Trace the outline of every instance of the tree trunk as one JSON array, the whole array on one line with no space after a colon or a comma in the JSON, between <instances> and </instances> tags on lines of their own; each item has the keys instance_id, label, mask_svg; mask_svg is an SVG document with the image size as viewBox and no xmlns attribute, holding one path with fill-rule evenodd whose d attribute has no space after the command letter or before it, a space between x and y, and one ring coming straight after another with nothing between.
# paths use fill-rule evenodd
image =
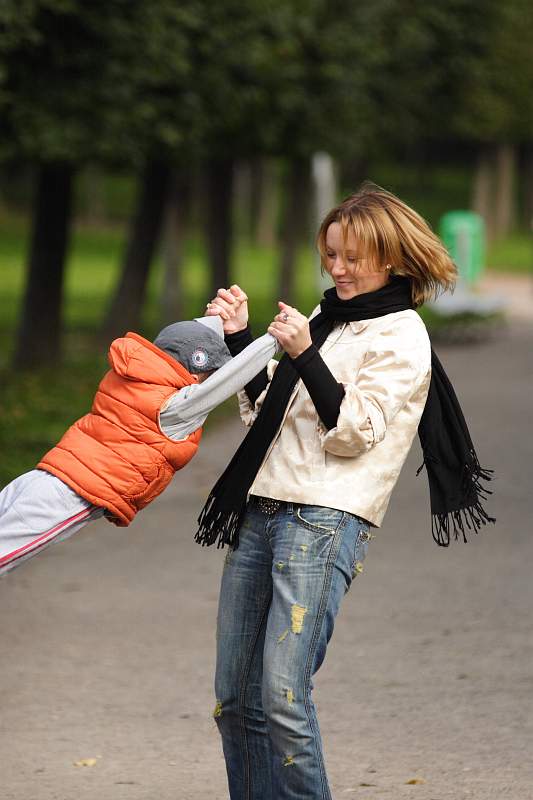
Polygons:
<instances>
[{"instance_id":1,"label":"tree trunk","mask_svg":"<svg viewBox=\"0 0 533 800\"><path fill-rule=\"evenodd\" d=\"M106 315L103 330L105 340L110 341L130 330L138 329L144 299L149 271L163 222L164 210L168 194L170 171L166 162L148 161L141 178L137 207L132 223L120 278Z\"/></svg>"},{"instance_id":2,"label":"tree trunk","mask_svg":"<svg viewBox=\"0 0 533 800\"><path fill-rule=\"evenodd\" d=\"M252 207L251 212L252 238L259 246L272 247L276 244L277 192L277 174L275 162L271 159L258 159L253 162L252 169Z\"/></svg>"},{"instance_id":3,"label":"tree trunk","mask_svg":"<svg viewBox=\"0 0 533 800\"><path fill-rule=\"evenodd\" d=\"M499 237L503 237L509 234L515 226L516 216L515 191L516 157L516 148L510 144L500 144L497 149L496 160L496 181L495 204L495 234Z\"/></svg>"},{"instance_id":4,"label":"tree trunk","mask_svg":"<svg viewBox=\"0 0 533 800\"><path fill-rule=\"evenodd\" d=\"M326 152L318 152L313 155L312 162L313 191L314 199L314 227L317 232L325 216L336 205L337 191L337 179L334 159ZM321 263L320 255L316 250L316 281L318 290L322 293L331 283L330 275L322 275L320 267Z\"/></svg>"},{"instance_id":5,"label":"tree trunk","mask_svg":"<svg viewBox=\"0 0 533 800\"><path fill-rule=\"evenodd\" d=\"M334 159L327 153L323 152L318 152L313 155L312 164L312 171L314 195L314 223L317 230L325 216L335 206L337 195L337 184Z\"/></svg>"},{"instance_id":6,"label":"tree trunk","mask_svg":"<svg viewBox=\"0 0 533 800\"><path fill-rule=\"evenodd\" d=\"M258 156L247 161L240 165L236 177L235 196L237 207L244 222L243 228L245 235L250 243L268 247L272 247L275 243L276 190L275 171L272 161Z\"/></svg>"},{"instance_id":7,"label":"tree trunk","mask_svg":"<svg viewBox=\"0 0 533 800\"><path fill-rule=\"evenodd\" d=\"M493 201L493 175L494 153L492 149L488 146L482 146L479 151L475 171L472 188L472 195L471 204L472 210L481 215L485 222L487 237L489 241L494 239L495 231Z\"/></svg>"},{"instance_id":8,"label":"tree trunk","mask_svg":"<svg viewBox=\"0 0 533 800\"><path fill-rule=\"evenodd\" d=\"M309 184L309 161L304 158L295 158L289 162L285 182L285 211L282 222L281 239L281 254L278 289L278 298L289 304L293 304L295 295L295 279L297 252L304 232L308 227L309 195L310 191Z\"/></svg>"},{"instance_id":9,"label":"tree trunk","mask_svg":"<svg viewBox=\"0 0 533 800\"><path fill-rule=\"evenodd\" d=\"M213 159L208 160L206 177L207 201L207 248L211 274L209 298L214 296L218 288L230 286L230 265L233 234L232 204L233 196L234 164L232 159Z\"/></svg>"},{"instance_id":10,"label":"tree trunk","mask_svg":"<svg viewBox=\"0 0 533 800\"><path fill-rule=\"evenodd\" d=\"M171 185L165 217L165 228L163 254L164 269L161 302L161 310L162 326L184 318L185 312L185 304L182 275L183 243L188 217L190 198L190 177L184 170L173 175Z\"/></svg>"},{"instance_id":11,"label":"tree trunk","mask_svg":"<svg viewBox=\"0 0 533 800\"><path fill-rule=\"evenodd\" d=\"M233 225L234 235L239 238L248 237L250 226L251 192L251 169L249 160L240 160L235 162L233 174Z\"/></svg>"},{"instance_id":12,"label":"tree trunk","mask_svg":"<svg viewBox=\"0 0 533 800\"><path fill-rule=\"evenodd\" d=\"M533 144L529 143L524 146L523 161L523 165L520 174L522 177L523 187L522 185L523 208L523 222L525 227L529 232L533 231Z\"/></svg>"},{"instance_id":13,"label":"tree trunk","mask_svg":"<svg viewBox=\"0 0 533 800\"><path fill-rule=\"evenodd\" d=\"M88 224L96 226L104 224L106 219L106 208L104 188L104 172L99 166L91 165L85 171L83 176L84 180L85 200L86 205L85 212L85 220Z\"/></svg>"},{"instance_id":14,"label":"tree trunk","mask_svg":"<svg viewBox=\"0 0 533 800\"><path fill-rule=\"evenodd\" d=\"M26 287L14 358L14 366L18 369L27 369L56 362L61 354L62 307L65 260L69 237L72 210L73 166L62 161L40 165L34 198L33 225Z\"/></svg>"},{"instance_id":15,"label":"tree trunk","mask_svg":"<svg viewBox=\"0 0 533 800\"><path fill-rule=\"evenodd\" d=\"M362 157L357 158L353 158L348 161L341 161L339 165L339 180L342 196L347 196L356 192L362 183L368 176L368 160Z\"/></svg>"},{"instance_id":16,"label":"tree trunk","mask_svg":"<svg viewBox=\"0 0 533 800\"><path fill-rule=\"evenodd\" d=\"M250 243L256 244L258 240L258 232L261 209L263 201L264 176L263 161L259 156L250 160L250 186L249 207L248 228L247 232Z\"/></svg>"}]
</instances>

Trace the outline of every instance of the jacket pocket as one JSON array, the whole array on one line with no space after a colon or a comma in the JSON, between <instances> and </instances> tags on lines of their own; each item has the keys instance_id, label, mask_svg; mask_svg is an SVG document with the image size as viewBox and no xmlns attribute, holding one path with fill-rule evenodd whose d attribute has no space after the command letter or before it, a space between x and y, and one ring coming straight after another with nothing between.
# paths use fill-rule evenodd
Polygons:
<instances>
[{"instance_id":1,"label":"jacket pocket","mask_svg":"<svg viewBox=\"0 0 533 800\"><path fill-rule=\"evenodd\" d=\"M129 496L132 502L138 510L143 508L164 491L173 476L174 472L168 464L164 463L159 468L158 472L155 478L150 481L143 491Z\"/></svg>"}]
</instances>

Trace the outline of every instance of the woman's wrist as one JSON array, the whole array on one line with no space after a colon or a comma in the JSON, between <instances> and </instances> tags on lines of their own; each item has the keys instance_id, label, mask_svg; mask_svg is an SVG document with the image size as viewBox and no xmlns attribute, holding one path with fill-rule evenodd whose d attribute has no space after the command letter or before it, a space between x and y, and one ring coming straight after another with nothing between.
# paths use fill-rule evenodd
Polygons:
<instances>
[{"instance_id":1,"label":"woman's wrist","mask_svg":"<svg viewBox=\"0 0 533 800\"><path fill-rule=\"evenodd\" d=\"M306 342L301 345L295 349L290 352L286 351L290 358L294 360L301 357L305 353L313 346L312 342Z\"/></svg>"},{"instance_id":2,"label":"woman's wrist","mask_svg":"<svg viewBox=\"0 0 533 800\"><path fill-rule=\"evenodd\" d=\"M230 333L226 333L224 337L225 342L232 356L236 355L246 348L253 340L253 337L250 326L248 322L245 327L237 331Z\"/></svg>"},{"instance_id":3,"label":"woman's wrist","mask_svg":"<svg viewBox=\"0 0 533 800\"><path fill-rule=\"evenodd\" d=\"M319 352L315 345L311 341L311 344L305 349L296 355L290 357L294 363L295 367L305 367L306 364L316 356Z\"/></svg>"}]
</instances>

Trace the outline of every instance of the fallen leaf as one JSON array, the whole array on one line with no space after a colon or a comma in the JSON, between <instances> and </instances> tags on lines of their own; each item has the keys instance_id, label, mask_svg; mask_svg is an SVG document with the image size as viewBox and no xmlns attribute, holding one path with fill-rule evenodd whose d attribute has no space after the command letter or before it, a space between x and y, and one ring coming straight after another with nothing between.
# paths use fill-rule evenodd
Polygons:
<instances>
[{"instance_id":1,"label":"fallen leaf","mask_svg":"<svg viewBox=\"0 0 533 800\"><path fill-rule=\"evenodd\" d=\"M74 762L74 766L79 767L92 767L96 765L97 763L97 759L95 758L84 758Z\"/></svg>"},{"instance_id":2,"label":"fallen leaf","mask_svg":"<svg viewBox=\"0 0 533 800\"><path fill-rule=\"evenodd\" d=\"M407 780L405 783L408 785L422 784L426 783L425 779L418 777Z\"/></svg>"}]
</instances>

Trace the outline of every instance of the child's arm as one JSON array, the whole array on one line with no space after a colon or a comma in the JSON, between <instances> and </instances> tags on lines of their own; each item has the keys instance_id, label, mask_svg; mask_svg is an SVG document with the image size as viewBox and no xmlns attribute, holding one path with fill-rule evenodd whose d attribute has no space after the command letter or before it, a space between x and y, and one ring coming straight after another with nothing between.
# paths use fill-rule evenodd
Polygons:
<instances>
[{"instance_id":1,"label":"child's arm","mask_svg":"<svg viewBox=\"0 0 533 800\"><path fill-rule=\"evenodd\" d=\"M171 397L165 409L160 412L159 423L164 434L173 439L181 439L201 427L211 410L242 389L257 373L261 371L280 349L276 339L268 333L254 341L240 353L200 384L195 384L185 387Z\"/></svg>"}]
</instances>

